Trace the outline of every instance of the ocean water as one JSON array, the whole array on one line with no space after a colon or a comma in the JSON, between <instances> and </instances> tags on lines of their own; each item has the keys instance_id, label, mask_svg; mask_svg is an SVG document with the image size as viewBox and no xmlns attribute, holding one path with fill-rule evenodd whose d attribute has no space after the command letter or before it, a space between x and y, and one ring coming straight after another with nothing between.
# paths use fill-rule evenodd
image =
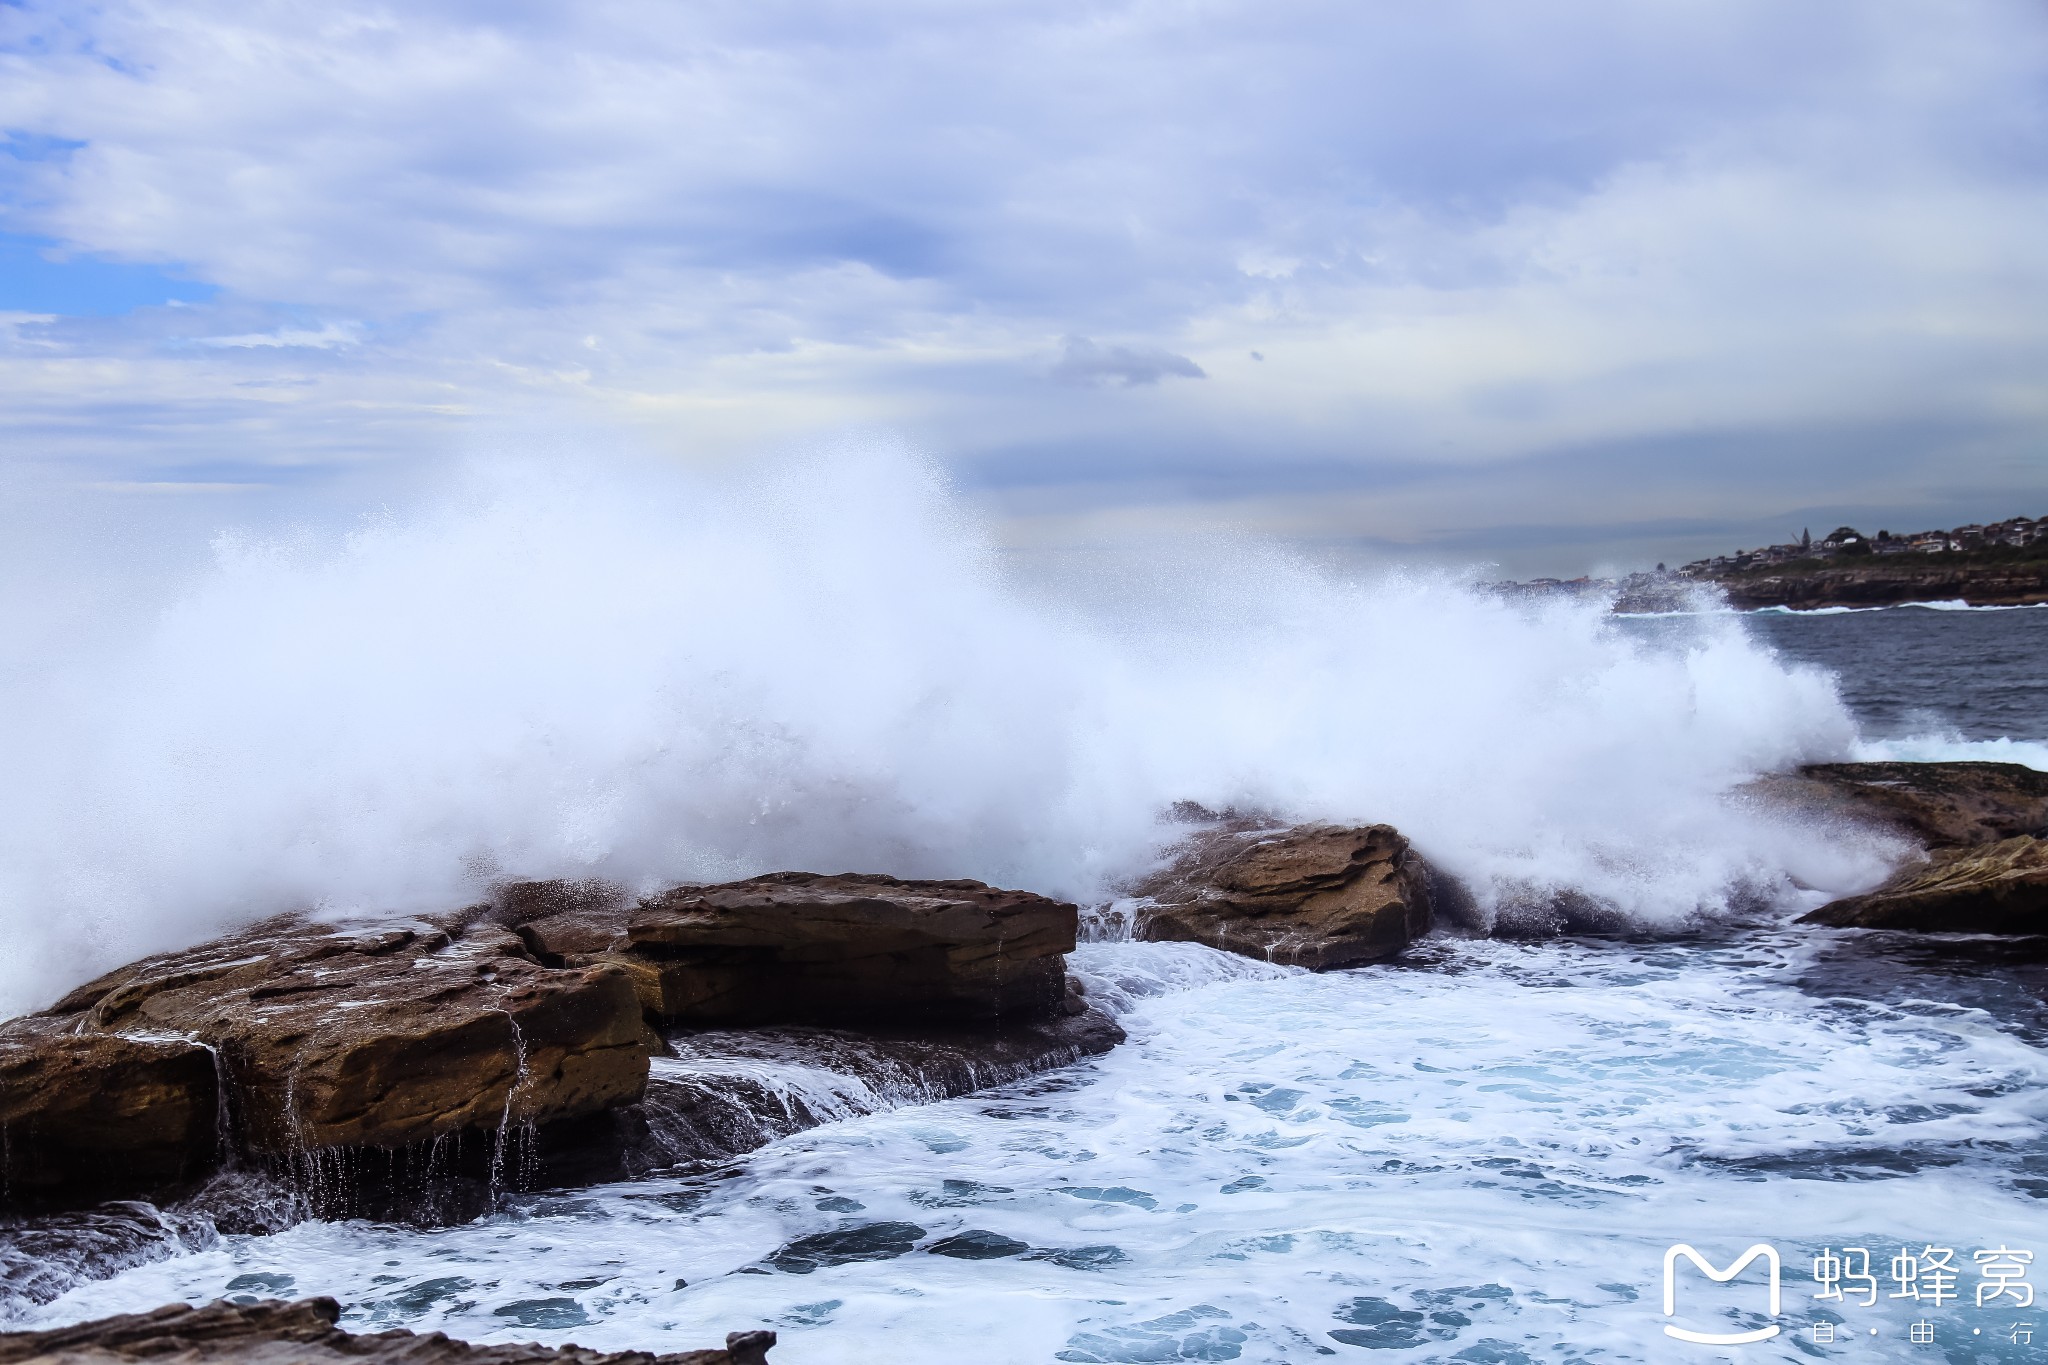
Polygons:
<instances>
[{"instance_id":1,"label":"ocean water","mask_svg":"<svg viewBox=\"0 0 2048 1365\"><path fill-rule=\"evenodd\" d=\"M1086 944L1077 957L1099 996L1124 999L1131 1041L1104 1059L996 1092L846 1121L788 1139L717 1173L522 1198L482 1222L433 1232L360 1223L304 1224L275 1237L236 1237L75 1290L36 1315L50 1322L226 1294L334 1293L359 1329L401 1325L473 1338L678 1350L756 1325L775 1328L784 1362L1463 1360L1472 1362L1715 1359L1662 1335L1660 1256L1681 1240L1721 1263L1762 1240L1784 1257L1784 1334L1741 1358L1925 1358L1906 1340L1914 1321L1935 1323L1946 1360L2034 1360L2038 1352L2002 1338L2025 1313L1963 1302L1814 1303L1811 1264L1823 1247L1926 1248L2040 1250L2048 1195L2048 1032L2040 964L1951 957L1756 923L1688 941L1512 942L1435 939L1398 966L1317 976L1175 945ZM1684 1285L1684 1323L1713 1332L1764 1322L1761 1284L1731 1296L1698 1278ZM1858 1339L1844 1348L1814 1346L1812 1324L1836 1319Z\"/></svg>"},{"instance_id":2,"label":"ocean water","mask_svg":"<svg viewBox=\"0 0 2048 1365\"><path fill-rule=\"evenodd\" d=\"M1971 609L1942 604L1822 613L1757 612L1747 618L1752 632L1789 656L1831 669L1841 681L1842 694L1869 736L1888 738L1945 734L1968 740L2041 739L2048 725L2048 607Z\"/></svg>"},{"instance_id":3,"label":"ocean water","mask_svg":"<svg viewBox=\"0 0 2048 1365\"><path fill-rule=\"evenodd\" d=\"M729 1330L774 1327L777 1362L1539 1361L2048 1359L2048 1318L2010 1290L1980 1307L1977 1251L2048 1253L2048 958L2035 946L1796 928L1798 912L1880 876L1902 849L1753 812L1725 797L1748 773L1854 754L2048 761L2044 613L1929 612L1617 622L1574 607L1523 613L1434 580L1349 588L1260 561L1206 583L1167 576L1195 628L1110 627L1100 602L1050 616L955 560L951 524L902 514L894 568L812 579L761 559L739 609L691 617L693 598L655 595L624 626L696 621L687 649L659 631L589 670L571 653L530 679L487 679L460 734L434 737L397 680L332 685L309 603L346 626L337 654L392 659L379 611L397 590L430 604L448 562L495 553L514 590L463 580L487 623L542 580L573 618L579 558L608 527L603 571L709 572L668 549L674 526L597 498L549 502L567 544L540 543L519 499L372 538L314 565L235 557L147 642L136 677L173 680L185 698L252 659L306 689L254 718L215 706L160 743L161 711L129 715L123 737L241 784L209 807L171 766L129 766L158 785L136 817L170 852L116 861L112 878L237 879L294 828L276 822L225 840L212 821L276 802L304 770L340 783L369 813L306 798L274 815L336 831L306 870L375 890L351 849L428 815L427 834L383 846L396 870L428 882L482 821L523 831L489 852L528 871L629 868L670 874L641 802L733 867L834 858L866 838L904 861L886 870L977 874L1101 898L1161 835L1150 814L1169 795L1331 818L1390 818L1475 886L1481 920L1570 891L1604 900L1636 927L1621 935L1512 939L1443 931L1391 965L1315 976L1184 945L1085 943L1075 967L1131 1034L1113 1054L990 1093L840 1120L711 1171L510 1198L489 1218L446 1229L313 1221L267 1237L186 1228L180 1248L17 1313L30 1326L225 1295L335 1294L350 1325L660 1351L714 1344ZM1781 1313L1770 1315L1759 1263L1725 1286L1688 1273L1665 1316L1662 1257L1680 1242L1721 1266L1762 1242L1781 1258ZM762 701L748 666L799 624L807 651L883 633ZM1877 1300L1815 1299L1814 1259L1852 1247L1869 1252ZM340 714L254 776L217 758L289 734L317 704ZM604 725L560 714L531 751L522 719L598 686ZM1781 1330L1727 1351L1667 1337L1671 1322L1708 1332ZM591 647L621 623L546 620L542 636ZM681 731L660 704L682 693L724 708ZM1117 582L1138 621L1168 620L1144 582ZM73 969L58 937L25 992ZM802 542L807 506L792 493L774 523ZM443 619L425 610L397 644L427 647ZM408 777L404 801L374 786L371 759ZM856 563L871 550L836 540L819 560ZM752 792L751 824L710 805ZM1905 1298L1891 1269L1930 1267Z\"/></svg>"}]
</instances>

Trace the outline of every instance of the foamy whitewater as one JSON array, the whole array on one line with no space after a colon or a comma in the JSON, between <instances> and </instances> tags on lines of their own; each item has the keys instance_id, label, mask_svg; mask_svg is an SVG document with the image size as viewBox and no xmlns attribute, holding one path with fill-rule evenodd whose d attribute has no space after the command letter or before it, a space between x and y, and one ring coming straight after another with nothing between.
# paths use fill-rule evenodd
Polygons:
<instances>
[{"instance_id":1,"label":"foamy whitewater","mask_svg":"<svg viewBox=\"0 0 2048 1365\"><path fill-rule=\"evenodd\" d=\"M353 914L462 897L497 875L601 874L648 881L798 867L972 876L1100 902L1153 857L1171 801L1395 824L1475 890L1482 922L1577 894L1625 913L1639 934L1528 942L1438 933L1392 965L1316 976L1180 944L1084 943L1074 965L1132 1036L1109 1055L992 1093L877 1112L852 1081L790 1065L775 1082L847 1117L710 1172L506 1199L491 1217L446 1230L313 1221L273 1236L221 1235L186 1211L140 1262L15 1312L17 1324L51 1324L223 1295L336 1295L350 1327L437 1329L468 1339L680 1351L772 1326L776 1362L1468 1361L1476 1365L1724 1358L1664 1337L1658 1258L1678 1240L1725 1260L1759 1240L1785 1253L1786 1332L1741 1359L2041 1360L1996 1306L1816 1303L1808 1266L1823 1247L2048 1251L2048 1024L2039 965L2017 949L1790 927L1798 910L1879 879L1899 849L1756 810L1736 790L1755 773L1842 756L2039 757L2048 733L1862 735L1826 671L1790 663L1731 614L1631 627L1575 605L1528 612L1431 578L1341 582L1269 551L1113 570L1079 587L1021 581L929 474L887 454L739 483L672 475L500 476L322 547L229 542L146 635L101 649L91 673L49 674L8 718L32 761L7 817L8 1004L29 1008L93 969L289 903ZM1753 1283L1747 1298L1699 1301L1697 1326L1725 1332L1762 1321ZM1907 1344L1919 1318L1939 1325L1935 1347ZM1850 1345L1815 1344L1823 1320Z\"/></svg>"},{"instance_id":2,"label":"foamy whitewater","mask_svg":"<svg viewBox=\"0 0 2048 1365\"><path fill-rule=\"evenodd\" d=\"M1924 998L1911 964L1839 962L1837 936L1756 927L1739 941L1671 945L1435 941L1401 967L1312 976L1182 945L1085 944L1076 957L1097 996L1125 1001L1131 1041L1103 1059L994 1093L849 1120L784 1140L720 1172L510 1200L496 1217L448 1230L308 1222L275 1237L191 1237L195 1249L74 1290L30 1319L50 1323L226 1295L335 1294L358 1331L399 1325L472 1339L566 1341L610 1349L685 1349L755 1325L778 1331L777 1362L1300 1361L1331 1354L1393 1361L1698 1360L1715 1354L1663 1339L1658 1258L1677 1239L1726 1258L1761 1239L1783 1251L1792 1336L1745 1349L1743 1359L1801 1359L1809 1322L1834 1318L1855 1329L1861 1359L1921 1359L1904 1339L1921 1305L1816 1306L1807 1266L1823 1245L1964 1247L2043 1247L2048 1069L2040 1002L1990 986L1962 1005ZM1968 1334L2020 1318L1949 1303L1939 1317L1954 1360L2036 1360L2037 1351ZM1721 1332L1763 1320L1755 1284L1731 1312L1710 1299L1696 1323Z\"/></svg>"}]
</instances>

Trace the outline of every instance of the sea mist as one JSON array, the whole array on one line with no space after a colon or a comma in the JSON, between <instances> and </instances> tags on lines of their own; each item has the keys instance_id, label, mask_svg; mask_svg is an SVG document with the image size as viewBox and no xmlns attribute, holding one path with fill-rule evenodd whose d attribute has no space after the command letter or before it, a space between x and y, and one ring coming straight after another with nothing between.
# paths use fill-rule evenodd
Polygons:
<instances>
[{"instance_id":1,"label":"sea mist","mask_svg":"<svg viewBox=\"0 0 2048 1365\"><path fill-rule=\"evenodd\" d=\"M1658 644L1628 638L1595 606L1512 607L1442 577L1337 578L1270 548L1177 557L1147 595L1124 566L1049 586L1024 580L944 479L912 456L878 448L726 476L637 464L488 463L341 536L218 536L207 567L76 655L10 673L0 913L11 950L0 970L0 1014L32 1009L89 974L283 908L369 916L459 904L503 876L599 875L648 884L792 868L971 877L1097 902L1156 857L1172 802L1396 825L1472 889L1477 917L1541 914L1561 896L1665 925L1749 899L1857 889L1882 876L1889 849L1797 828L1728 795L1755 773L1848 754L1857 735L1827 675L1783 664L1727 616L1705 616Z\"/></svg>"}]
</instances>

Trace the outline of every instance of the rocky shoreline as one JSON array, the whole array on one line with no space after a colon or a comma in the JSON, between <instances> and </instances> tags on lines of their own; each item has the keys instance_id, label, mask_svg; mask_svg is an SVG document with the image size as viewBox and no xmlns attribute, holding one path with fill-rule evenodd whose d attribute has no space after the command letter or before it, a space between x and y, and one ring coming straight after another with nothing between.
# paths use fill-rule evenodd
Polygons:
<instances>
[{"instance_id":1,"label":"rocky shoreline","mask_svg":"<svg viewBox=\"0 0 2048 1365\"><path fill-rule=\"evenodd\" d=\"M1717 584L1732 607L1748 610L1776 607L1802 611L1830 607L1879 607L1921 602L1961 601L1972 606L2024 606L2048 603L2048 558L1970 560L1961 554L1949 556L1904 555L1875 558L1799 561L1789 564L1716 573L1697 580Z\"/></svg>"},{"instance_id":2,"label":"rocky shoreline","mask_svg":"<svg viewBox=\"0 0 2048 1365\"><path fill-rule=\"evenodd\" d=\"M0 1113L5 1205L29 1209L174 1192L238 1166L302 1190L313 1214L414 1202L430 1217L454 1188L517 1188L573 1168L604 1174L655 1158L731 1156L745 1136L689 1098L690 1083L652 1076L654 1058L695 1060L700 1090L731 1027L863 1030L861 1035L814 1034L847 1055L923 1046L928 1094L952 1093L1113 1047L1121 1032L1089 1009L1064 969L1078 930L1076 906L973 883L786 874L723 886L682 888L637 902L612 887L533 882L506 887L492 903L367 930L286 915L196 948L142 960L81 986L40 1014L0 1024ZM651 1105L687 1120L661 1133L643 1120Z\"/></svg>"},{"instance_id":3,"label":"rocky shoreline","mask_svg":"<svg viewBox=\"0 0 2048 1365\"><path fill-rule=\"evenodd\" d=\"M784 873L724 885L680 887L639 899L605 883L513 883L485 904L366 928L282 915L211 943L142 960L82 985L41 1013L0 1025L0 1208L63 1208L106 1199L177 1197L228 1171L287 1187L310 1216L456 1217L503 1189L595 1181L732 1156L826 1117L762 1091L747 1062L765 1052L816 1057L883 1103L953 1096L1108 1050L1123 1036L1065 969L1079 931L1076 905L972 882ZM1215 815L1136 894L1150 907L1133 928L1136 939L1193 942L1321 970L1391 957L1432 925L1427 868L1391 827L1298 826Z\"/></svg>"},{"instance_id":4,"label":"rocky shoreline","mask_svg":"<svg viewBox=\"0 0 2048 1365\"><path fill-rule=\"evenodd\" d=\"M136 962L78 988L38 1015L0 1023L0 1211L12 1210L12 1252L0 1247L17 1307L48 1300L70 1283L176 1250L189 1235L276 1231L304 1218L369 1217L444 1224L485 1214L507 1193L715 1167L779 1137L836 1119L1003 1084L1115 1048L1124 1033L1066 968L1080 929L1076 905L972 882L788 873L637 898L607 883L513 883L478 906L367 927L283 915L209 944ZM1132 939L1204 945L1285 965L1328 971L1386 960L1470 902L1389 826L1292 825L1189 807L1176 813L1190 829L1120 903ZM1814 926L2001 935L2048 934L2048 774L2006 763L1820 764L1754 782L1742 795L1801 819L1885 831L1925 850L1884 885L1806 914ZM183 1307L54 1333L0 1335L0 1365L15 1359L130 1359L128 1342L184 1340L197 1356L274 1359L262 1324L289 1324L295 1359L667 1361L757 1361L728 1350L662 1357L475 1347L401 1333L351 1338L312 1300L293 1305ZM790 1060L836 1080L828 1090L794 1095L765 1078Z\"/></svg>"},{"instance_id":5,"label":"rocky shoreline","mask_svg":"<svg viewBox=\"0 0 2048 1365\"><path fill-rule=\"evenodd\" d=\"M170 1359L235 1362L239 1365L336 1365L351 1361L380 1365L765 1365L776 1334L764 1331L728 1334L726 1347L669 1354L593 1351L574 1346L550 1347L528 1344L480 1346L453 1340L438 1332L419 1334L401 1329L359 1335L339 1329L340 1305L332 1298L312 1298L294 1302L268 1301L240 1304L220 1300L203 1306L169 1305L148 1313L123 1315L47 1331L0 1335L0 1365L117 1365L121 1362Z\"/></svg>"},{"instance_id":6,"label":"rocky shoreline","mask_svg":"<svg viewBox=\"0 0 2048 1365\"><path fill-rule=\"evenodd\" d=\"M1771 609L1806 611L1833 608L1876 608L1921 603L1961 603L1978 608L2048 605L2048 539L2020 550L1955 552L1933 555L1794 557L1754 563L1707 561L1668 571L1637 572L1616 578L1535 579L1527 582L1505 581L1487 585L1490 592L1516 602L1540 602L1559 599L1606 603L1618 615L1654 615L1695 612L1721 606L1745 611Z\"/></svg>"}]
</instances>

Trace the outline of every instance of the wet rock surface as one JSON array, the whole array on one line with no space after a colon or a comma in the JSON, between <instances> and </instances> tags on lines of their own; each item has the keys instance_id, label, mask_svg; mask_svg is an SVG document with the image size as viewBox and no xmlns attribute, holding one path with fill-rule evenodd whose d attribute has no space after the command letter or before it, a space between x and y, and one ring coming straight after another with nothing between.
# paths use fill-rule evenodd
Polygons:
<instances>
[{"instance_id":1,"label":"wet rock surface","mask_svg":"<svg viewBox=\"0 0 2048 1365\"><path fill-rule=\"evenodd\" d=\"M672 1038L671 1055L655 1059L644 1103L614 1117L606 1134L587 1131L571 1141L545 1140L539 1158L544 1172L558 1173L557 1184L626 1178L656 1170L718 1164L782 1137L829 1122L907 1105L933 1102L1005 1084L1109 1051L1124 1040L1124 1031L1107 1013L1094 1010L1002 1026L847 1031L800 1027L713 1031Z\"/></svg>"},{"instance_id":2,"label":"wet rock surface","mask_svg":"<svg viewBox=\"0 0 2048 1365\"><path fill-rule=\"evenodd\" d=\"M542 1124L633 1103L641 1093L652 1043L629 978L617 967L553 970L533 961L516 935L490 923L422 922L364 932L287 916L196 949L146 959L81 986L40 1017L0 1025L0 1066L7 1067L7 1176L11 1195L102 1193L109 1181L142 1192L234 1154L289 1155L334 1148L404 1147L467 1131ZM79 1170L81 1142L105 1174L99 1181ZM82 1131L103 1115L110 1120L96 1139Z\"/></svg>"},{"instance_id":3,"label":"wet rock surface","mask_svg":"<svg viewBox=\"0 0 2048 1365\"><path fill-rule=\"evenodd\" d=\"M678 1033L655 1059L642 1102L532 1131L471 1135L428 1149L335 1151L316 1164L226 1170L158 1205L125 1201L0 1220L0 1320L56 1298L76 1284L212 1245L222 1233L278 1233L309 1216L362 1218L430 1226L460 1223L500 1208L509 1192L585 1185L671 1170L711 1172L766 1143L821 1124L1006 1084L1110 1050L1125 1034L1106 1013L1090 1009L1029 1022L858 1031L792 1027Z\"/></svg>"},{"instance_id":4,"label":"wet rock surface","mask_svg":"<svg viewBox=\"0 0 2048 1365\"><path fill-rule=\"evenodd\" d=\"M772 1100L747 1073L726 1068L727 1098L683 1102L674 1083L651 1110L640 1105L654 1056L704 1057L683 1030L717 1026L857 1025L882 1031L858 1045L824 1032L762 1044L887 1059L935 1098L1060 1064L1121 1040L1113 1022L1086 1018L1064 970L1079 914L1073 905L972 882L785 873L727 885L680 888L640 901L605 883L522 883L505 886L492 904L366 928L285 915L193 949L146 958L80 987L39 1016L0 1023L0 1202L31 1209L178 1192L226 1163L271 1178L211 1183L230 1192L229 1222L255 1228L307 1215L453 1221L483 1211L500 1189L567 1177L577 1145L597 1133L589 1169L733 1155L778 1135L748 1115ZM298 1190L297 1204L274 1196L279 1181Z\"/></svg>"},{"instance_id":5,"label":"wet rock surface","mask_svg":"<svg viewBox=\"0 0 2048 1365\"><path fill-rule=\"evenodd\" d=\"M729 1334L725 1348L669 1354L594 1351L575 1346L546 1347L535 1344L474 1345L434 1334L395 1330L357 1335L337 1328L341 1306L332 1298L311 1298L293 1302L267 1301L244 1304L219 1301L202 1306L170 1305L147 1313L122 1315L49 1331L0 1334L0 1365L116 1365L120 1362L154 1360L235 1362L244 1365L322 1365L326 1362L364 1361L403 1365L525 1365L559 1361L563 1365L764 1365L776 1334L762 1331Z\"/></svg>"},{"instance_id":6,"label":"wet rock surface","mask_svg":"<svg viewBox=\"0 0 2048 1365\"><path fill-rule=\"evenodd\" d=\"M1391 957L1431 928L1428 870L1401 835L1388 825L1352 827L1318 824L1284 827L1226 821L1189 839L1175 863L1134 887L1133 894L1150 902L1135 913L1134 936L1147 941L1191 941L1250 957L1320 970L1360 965Z\"/></svg>"},{"instance_id":7,"label":"wet rock surface","mask_svg":"<svg viewBox=\"0 0 2048 1365\"><path fill-rule=\"evenodd\" d=\"M0 1033L0 1185L14 1200L32 1200L55 1193L103 1197L175 1182L198 1174L218 1157L220 1094L213 1053L199 1044L175 1039L74 1032L64 1019L17 1020Z\"/></svg>"},{"instance_id":8,"label":"wet rock surface","mask_svg":"<svg viewBox=\"0 0 2048 1365\"><path fill-rule=\"evenodd\" d=\"M1993 843L2019 835L2048 833L2048 773L2017 764L1981 762L1873 762L1806 765L1795 774L1770 777L1755 785L1757 791L1796 808L1868 821L1911 837L1931 848L1971 846Z\"/></svg>"},{"instance_id":9,"label":"wet rock surface","mask_svg":"<svg viewBox=\"0 0 2048 1365\"><path fill-rule=\"evenodd\" d=\"M2048 841L2048 773L2016 764L1977 762L1876 762L1810 765L1751 784L1755 795L1807 814L1882 829L1931 849L1931 857L1904 865L1885 884L1868 893L1835 901L1802 917L1802 923L1908 931L2022 935L2048 932Z\"/></svg>"},{"instance_id":10,"label":"wet rock surface","mask_svg":"<svg viewBox=\"0 0 2048 1365\"><path fill-rule=\"evenodd\" d=\"M2048 840L2022 836L1990 844L1938 850L1928 862L1908 867L1874 892L1833 902L1802 917L1801 922L1836 926L1936 932L2012 935L2048 934Z\"/></svg>"},{"instance_id":11,"label":"wet rock surface","mask_svg":"<svg viewBox=\"0 0 2048 1365\"><path fill-rule=\"evenodd\" d=\"M109 1278L129 1268L215 1245L218 1232L205 1216L169 1212L143 1202L120 1201L87 1209L0 1220L0 1322L5 1322L38 1305L52 1301L78 1282Z\"/></svg>"},{"instance_id":12,"label":"wet rock surface","mask_svg":"<svg viewBox=\"0 0 2048 1365\"><path fill-rule=\"evenodd\" d=\"M536 883L508 889L503 915L544 962L615 965L631 974L648 1014L671 1024L838 1023L915 1019L954 1020L1039 1015L1057 1010L1064 996L1064 955L1075 947L1078 908L1027 892L1000 890L975 881L908 881L881 875L782 873L713 887L680 887L630 906L598 884Z\"/></svg>"}]
</instances>

